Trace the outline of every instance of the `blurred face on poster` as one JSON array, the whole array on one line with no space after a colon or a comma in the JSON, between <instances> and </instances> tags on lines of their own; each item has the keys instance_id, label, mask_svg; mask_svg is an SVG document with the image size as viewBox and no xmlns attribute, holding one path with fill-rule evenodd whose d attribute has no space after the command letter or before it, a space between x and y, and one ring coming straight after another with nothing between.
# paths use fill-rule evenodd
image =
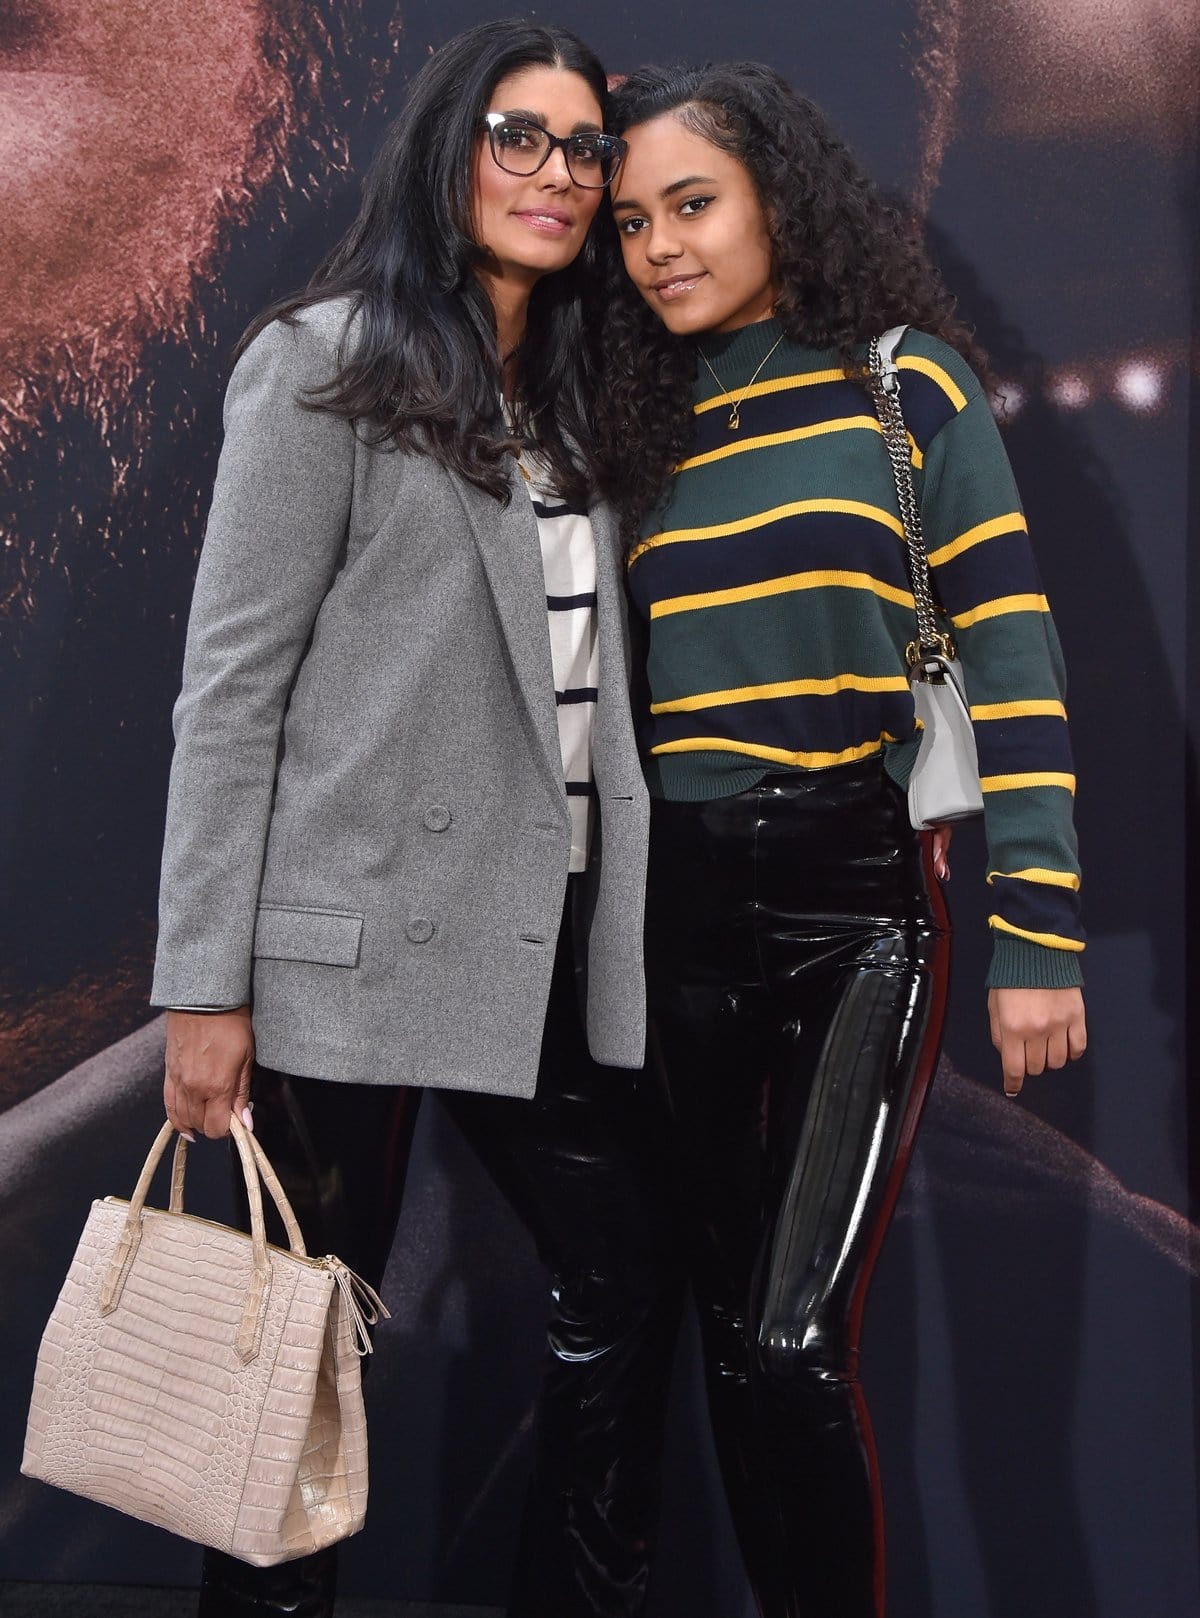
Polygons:
<instances>
[{"instance_id":1,"label":"blurred face on poster","mask_svg":"<svg viewBox=\"0 0 1200 1618\"><path fill-rule=\"evenodd\" d=\"M193 275L212 262L223 192L245 183L251 134L264 115L273 85L260 51L261 19L255 0L145 0L15 0L0 13L0 214L6 222L0 245L0 270L5 286L3 329L5 371L47 344L113 337L145 316L176 312L190 296Z\"/></svg>"},{"instance_id":2,"label":"blurred face on poster","mask_svg":"<svg viewBox=\"0 0 1200 1618\"><path fill-rule=\"evenodd\" d=\"M1173 145L1194 126L1200 53L1200 4L1195 0L1019 0L991 0L987 7L971 7L971 26L963 31L964 48L984 66L992 87L987 121L1007 134L1036 137L1128 133Z\"/></svg>"},{"instance_id":3,"label":"blurred face on poster","mask_svg":"<svg viewBox=\"0 0 1200 1618\"><path fill-rule=\"evenodd\" d=\"M975 130L1018 140L1084 140L1094 144L1129 138L1142 146L1181 147L1194 137L1196 86L1200 78L1200 0L978 0L968 8L967 0L914 0L914 70L924 108L915 200L925 210L949 147Z\"/></svg>"},{"instance_id":4,"label":"blurred face on poster","mask_svg":"<svg viewBox=\"0 0 1200 1618\"><path fill-rule=\"evenodd\" d=\"M325 125L322 104L338 72L362 0L334 0L320 8L289 0L7 0L0 11L0 264L6 294L0 309L0 403L23 417L48 370L56 372L68 395L77 397L94 373L120 398L123 378L149 333L178 328L202 290L216 289L230 236L280 177L301 185L314 160L296 163L295 145L303 137L320 150L317 165L342 166L344 132Z\"/></svg>"}]
</instances>

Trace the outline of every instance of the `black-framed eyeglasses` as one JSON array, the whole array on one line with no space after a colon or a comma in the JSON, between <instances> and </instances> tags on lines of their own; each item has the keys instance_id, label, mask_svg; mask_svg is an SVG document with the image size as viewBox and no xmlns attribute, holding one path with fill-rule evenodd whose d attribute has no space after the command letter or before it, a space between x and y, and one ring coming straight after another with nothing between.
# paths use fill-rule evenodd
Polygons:
<instances>
[{"instance_id":1,"label":"black-framed eyeglasses","mask_svg":"<svg viewBox=\"0 0 1200 1618\"><path fill-rule=\"evenodd\" d=\"M559 138L533 122L490 111L483 118L488 134L492 158L502 170L527 177L539 171L556 148L562 148L569 176L574 183L582 188L603 189L614 178L627 149L626 143L618 137L600 132L585 132Z\"/></svg>"}]
</instances>

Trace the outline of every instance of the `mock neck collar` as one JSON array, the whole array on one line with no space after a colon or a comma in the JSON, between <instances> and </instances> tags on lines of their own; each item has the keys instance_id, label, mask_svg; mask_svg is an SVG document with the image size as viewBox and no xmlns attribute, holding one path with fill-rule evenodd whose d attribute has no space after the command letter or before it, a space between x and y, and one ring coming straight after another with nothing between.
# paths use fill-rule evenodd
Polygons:
<instances>
[{"instance_id":1,"label":"mock neck collar","mask_svg":"<svg viewBox=\"0 0 1200 1618\"><path fill-rule=\"evenodd\" d=\"M700 351L719 372L722 382L734 387L742 381L760 364L783 335L783 327L778 318L773 316L726 332L706 333L697 340Z\"/></svg>"}]
</instances>

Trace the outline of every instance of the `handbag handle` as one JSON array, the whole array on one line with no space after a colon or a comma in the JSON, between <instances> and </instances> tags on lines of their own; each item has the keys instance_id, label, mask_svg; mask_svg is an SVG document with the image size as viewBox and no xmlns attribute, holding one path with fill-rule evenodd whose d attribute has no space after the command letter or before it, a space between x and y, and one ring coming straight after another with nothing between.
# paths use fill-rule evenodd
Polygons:
<instances>
[{"instance_id":1,"label":"handbag handle","mask_svg":"<svg viewBox=\"0 0 1200 1618\"><path fill-rule=\"evenodd\" d=\"M893 356L908 326L901 324L870 340L867 384L873 400L892 469L906 545L908 566L917 620L917 638L907 645L905 655L910 672L932 657L953 660L957 653L951 635L940 627L932 593L929 564L912 476L907 429L901 405L899 373Z\"/></svg>"},{"instance_id":2,"label":"handbag handle","mask_svg":"<svg viewBox=\"0 0 1200 1618\"><path fill-rule=\"evenodd\" d=\"M246 1181L248 1187L260 1177L266 1186L283 1223L291 1252L298 1257L307 1257L306 1246L296 1217L288 1199L257 1137L250 1131L246 1131L240 1121L231 1115L231 1130L234 1124L249 1143L257 1172ZM177 1138L173 1159L169 1207L170 1213L182 1213L188 1142L182 1134Z\"/></svg>"},{"instance_id":3,"label":"handbag handle","mask_svg":"<svg viewBox=\"0 0 1200 1618\"><path fill-rule=\"evenodd\" d=\"M251 1277L236 1340L236 1352L244 1365L258 1354L271 1276L259 1180L261 1176L283 1220L293 1255L303 1258L307 1256L298 1221L262 1147L234 1115L230 1117L231 1131L240 1160L250 1210L252 1261ZM140 1243L145 1202L152 1179L175 1130L169 1120L164 1123L150 1149L134 1189L124 1225L100 1291L99 1305L102 1316L111 1313L117 1306ZM180 1136L173 1161L170 1213L182 1213L187 1144Z\"/></svg>"}]
</instances>

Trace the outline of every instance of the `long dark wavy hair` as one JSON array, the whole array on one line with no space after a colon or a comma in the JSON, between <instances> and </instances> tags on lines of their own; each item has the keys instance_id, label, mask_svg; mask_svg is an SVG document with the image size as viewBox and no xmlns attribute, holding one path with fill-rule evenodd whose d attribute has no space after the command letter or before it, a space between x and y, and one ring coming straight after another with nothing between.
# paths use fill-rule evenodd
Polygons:
<instances>
[{"instance_id":1,"label":"long dark wavy hair","mask_svg":"<svg viewBox=\"0 0 1200 1618\"><path fill-rule=\"evenodd\" d=\"M575 264L538 282L530 301L525 334L515 357L514 427L505 427L500 408L503 378L492 304L476 272L486 255L471 233L474 172L481 120L497 84L508 75L536 65L568 70L584 78L604 110L608 90L602 66L590 49L568 31L515 18L484 23L464 31L435 52L412 82L404 108L387 130L365 180L361 208L352 226L317 269L304 291L280 300L257 317L242 337L238 353L274 318L291 322L300 310L329 299L348 295L358 315L355 336L330 383L303 398L306 405L350 419L366 441L430 455L504 502L510 489L503 463L515 440L535 438L561 495L569 499L587 498L595 480L589 420L594 381L592 358L584 338L583 291L598 275L593 231Z\"/></svg>"},{"instance_id":2,"label":"long dark wavy hair","mask_svg":"<svg viewBox=\"0 0 1200 1618\"><path fill-rule=\"evenodd\" d=\"M609 97L607 128L619 135L667 112L745 165L764 208L781 293L775 311L790 341L839 350L849 369L862 371L861 345L894 324L906 323L943 338L979 366L985 361L910 224L886 202L817 108L770 68L750 61L698 67L644 67L631 74ZM687 447L692 426L691 391L698 357L695 339L671 335L624 274L615 228L604 242L603 316L595 324L601 384L595 415L603 487L620 513L624 533L631 542Z\"/></svg>"}]
</instances>

